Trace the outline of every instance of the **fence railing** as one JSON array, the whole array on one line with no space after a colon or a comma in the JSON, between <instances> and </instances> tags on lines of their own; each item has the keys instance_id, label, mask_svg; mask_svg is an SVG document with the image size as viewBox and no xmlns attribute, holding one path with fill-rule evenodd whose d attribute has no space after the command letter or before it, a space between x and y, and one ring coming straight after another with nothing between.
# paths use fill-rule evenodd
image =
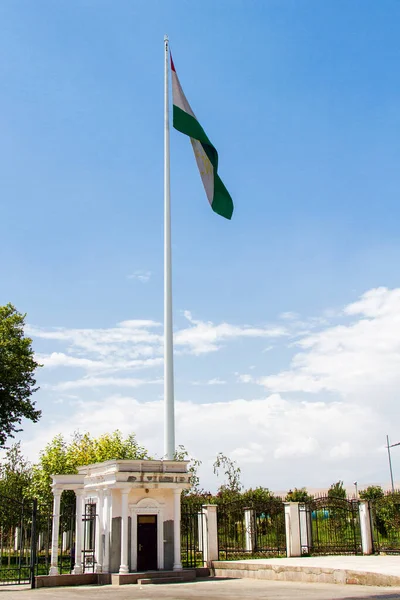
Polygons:
<instances>
[{"instance_id":1,"label":"fence railing","mask_svg":"<svg viewBox=\"0 0 400 600\"><path fill-rule=\"evenodd\" d=\"M218 536L219 560L236 560L244 558L256 558L278 556L286 556L285 518L283 501L279 499L273 499L269 502L254 502L250 503L240 500L218 505L217 519L218 525Z\"/></svg>"},{"instance_id":2,"label":"fence railing","mask_svg":"<svg viewBox=\"0 0 400 600\"><path fill-rule=\"evenodd\" d=\"M395 492L384 495L369 502L373 548L374 552L378 553L383 552L389 554L400 554L400 492Z\"/></svg>"},{"instance_id":3,"label":"fence railing","mask_svg":"<svg viewBox=\"0 0 400 600\"><path fill-rule=\"evenodd\" d=\"M191 505L187 506L183 505L181 511L181 560L183 568L195 568L204 566L204 549L207 542L207 522L201 505Z\"/></svg>"},{"instance_id":4,"label":"fence railing","mask_svg":"<svg viewBox=\"0 0 400 600\"><path fill-rule=\"evenodd\" d=\"M299 504L300 518L300 531L302 554L307 553L313 555L362 554L360 517L359 512L359 501L328 497L318 497L308 502Z\"/></svg>"}]
</instances>

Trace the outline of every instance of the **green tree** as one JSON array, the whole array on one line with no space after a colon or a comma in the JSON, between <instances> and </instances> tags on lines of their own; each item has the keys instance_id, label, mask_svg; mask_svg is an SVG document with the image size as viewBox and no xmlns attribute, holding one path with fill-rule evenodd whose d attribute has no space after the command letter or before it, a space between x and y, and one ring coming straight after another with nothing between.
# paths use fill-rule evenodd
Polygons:
<instances>
[{"instance_id":1,"label":"green tree","mask_svg":"<svg viewBox=\"0 0 400 600\"><path fill-rule=\"evenodd\" d=\"M219 476L221 469L227 480L218 488L218 496L221 500L225 501L239 497L243 486L241 482L241 470L237 463L222 453L221 451L217 456L215 461L213 464L214 474Z\"/></svg>"},{"instance_id":2,"label":"green tree","mask_svg":"<svg viewBox=\"0 0 400 600\"><path fill-rule=\"evenodd\" d=\"M41 415L41 411L36 409L31 397L37 389L34 375L36 370L40 365L35 361L32 346L32 340L24 335L25 316L18 312L11 303L0 307L0 447L4 447L7 438L14 437L14 433L21 431L20 425L23 417L36 423Z\"/></svg>"},{"instance_id":3,"label":"green tree","mask_svg":"<svg viewBox=\"0 0 400 600\"><path fill-rule=\"evenodd\" d=\"M189 453L183 445L179 445L174 455L174 459L178 461L182 461L189 460L188 469L189 474L190 472L190 478L191 488L188 490L184 490L182 496L192 495L196 495L200 496L204 494L204 490L200 488L200 479L198 473L198 471L202 463L201 461L193 457Z\"/></svg>"},{"instance_id":4,"label":"green tree","mask_svg":"<svg viewBox=\"0 0 400 600\"><path fill-rule=\"evenodd\" d=\"M384 496L384 492L381 486L377 485L379 486L369 486L364 490L359 491L359 496L361 500L373 500L381 498L385 497Z\"/></svg>"},{"instance_id":5,"label":"green tree","mask_svg":"<svg viewBox=\"0 0 400 600\"><path fill-rule=\"evenodd\" d=\"M12 445L7 451L4 459L0 466L0 494L20 501L24 498L28 497L32 479L32 466L23 455L21 451L21 441Z\"/></svg>"},{"instance_id":6,"label":"green tree","mask_svg":"<svg viewBox=\"0 0 400 600\"><path fill-rule=\"evenodd\" d=\"M347 493L343 485L343 481L338 480L340 481L337 482L332 484L329 489L328 492L328 497L332 499L336 498L337 499L346 499L347 497Z\"/></svg>"},{"instance_id":7,"label":"green tree","mask_svg":"<svg viewBox=\"0 0 400 600\"><path fill-rule=\"evenodd\" d=\"M21 502L29 497L29 493L32 475L32 467L22 454L19 442L11 446L7 451L0 467L0 520L2 531L2 544L9 544L13 539L14 528L18 526L21 514L15 501Z\"/></svg>"},{"instance_id":8,"label":"green tree","mask_svg":"<svg viewBox=\"0 0 400 600\"><path fill-rule=\"evenodd\" d=\"M311 502L314 498L310 495L305 487L302 488L294 488L294 490L289 490L289 491L286 496L285 501L290 502L301 502L299 503Z\"/></svg>"},{"instance_id":9,"label":"green tree","mask_svg":"<svg viewBox=\"0 0 400 600\"><path fill-rule=\"evenodd\" d=\"M56 436L40 453L39 462L33 468L33 477L31 489L31 494L48 504L52 501L51 483L53 474L72 474L77 473L78 467L103 461L115 459L124 460L145 459L150 457L146 449L138 444L135 434L131 434L124 438L118 429L112 433L108 433L95 438L88 433L82 434L78 432L74 433L71 441L67 442L62 435Z\"/></svg>"},{"instance_id":10,"label":"green tree","mask_svg":"<svg viewBox=\"0 0 400 600\"><path fill-rule=\"evenodd\" d=\"M268 503L275 500L279 500L269 489L261 486L253 489L253 488L243 491L241 495L243 499L245 505L255 503Z\"/></svg>"}]
</instances>

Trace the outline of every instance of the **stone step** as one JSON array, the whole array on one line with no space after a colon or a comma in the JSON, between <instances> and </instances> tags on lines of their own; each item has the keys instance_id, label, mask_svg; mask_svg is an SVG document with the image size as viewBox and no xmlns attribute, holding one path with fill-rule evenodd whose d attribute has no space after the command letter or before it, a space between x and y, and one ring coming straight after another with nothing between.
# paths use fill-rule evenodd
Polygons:
<instances>
[{"instance_id":1,"label":"stone step","mask_svg":"<svg viewBox=\"0 0 400 600\"><path fill-rule=\"evenodd\" d=\"M186 569L179 571L156 571L140 572L125 574L112 574L112 581L113 585L123 585L136 584L140 581L148 580L150 581L145 583L154 583L161 579L167 579L169 582L171 578L177 578L181 581L194 581L196 578L196 569Z\"/></svg>"},{"instance_id":2,"label":"stone step","mask_svg":"<svg viewBox=\"0 0 400 600\"><path fill-rule=\"evenodd\" d=\"M159 584L168 584L181 583L185 581L187 581L187 578L186 580L182 577L175 576L173 577L162 577L137 579L137 585Z\"/></svg>"}]
</instances>

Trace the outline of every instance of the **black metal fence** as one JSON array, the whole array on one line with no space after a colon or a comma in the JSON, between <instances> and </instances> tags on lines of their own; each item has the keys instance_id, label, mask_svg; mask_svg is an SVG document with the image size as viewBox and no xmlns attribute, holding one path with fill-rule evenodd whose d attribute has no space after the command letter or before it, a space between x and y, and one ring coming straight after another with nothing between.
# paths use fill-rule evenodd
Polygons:
<instances>
[{"instance_id":1,"label":"black metal fence","mask_svg":"<svg viewBox=\"0 0 400 600\"><path fill-rule=\"evenodd\" d=\"M249 558L258 558L280 556L286 556L286 541L284 502L276 497L267 502L259 502L245 503L242 499L218 505L217 515L219 555L219 560L235 560Z\"/></svg>"},{"instance_id":2,"label":"black metal fence","mask_svg":"<svg viewBox=\"0 0 400 600\"><path fill-rule=\"evenodd\" d=\"M302 552L314 555L357 554L362 554L360 518L359 517L359 501L340 498L321 497L299 506L300 514L300 527Z\"/></svg>"},{"instance_id":3,"label":"black metal fence","mask_svg":"<svg viewBox=\"0 0 400 600\"><path fill-rule=\"evenodd\" d=\"M34 571L36 543L35 536L35 528L37 503L32 501L18 500L1 495L0 498L0 585L19 584L28 583L32 580Z\"/></svg>"},{"instance_id":4,"label":"black metal fence","mask_svg":"<svg viewBox=\"0 0 400 600\"><path fill-rule=\"evenodd\" d=\"M96 511L96 504L90 500L89 502L85 504L85 511L83 517L82 517L84 525L84 532L82 556L82 568L83 572L94 572L96 563L95 550L96 528L96 520L97 516Z\"/></svg>"},{"instance_id":5,"label":"black metal fence","mask_svg":"<svg viewBox=\"0 0 400 600\"><path fill-rule=\"evenodd\" d=\"M371 522L371 528L374 552L378 553L383 552L389 554L400 554L400 492L389 493L381 497L370 501L369 506Z\"/></svg>"},{"instance_id":6,"label":"black metal fence","mask_svg":"<svg viewBox=\"0 0 400 600\"><path fill-rule=\"evenodd\" d=\"M206 541L206 532L207 522L201 505L193 504L187 505L183 504L181 510L181 560L183 568L195 568L204 566L204 549Z\"/></svg>"},{"instance_id":7,"label":"black metal fence","mask_svg":"<svg viewBox=\"0 0 400 600\"><path fill-rule=\"evenodd\" d=\"M52 507L40 505L33 499L23 499L19 500L0 495L0 585L29 584L33 587L35 586L35 577L39 575L48 575L50 570L52 533ZM58 568L60 573L70 573L74 567L75 559L75 504L71 505L62 504L60 514L60 521L58 547Z\"/></svg>"}]
</instances>

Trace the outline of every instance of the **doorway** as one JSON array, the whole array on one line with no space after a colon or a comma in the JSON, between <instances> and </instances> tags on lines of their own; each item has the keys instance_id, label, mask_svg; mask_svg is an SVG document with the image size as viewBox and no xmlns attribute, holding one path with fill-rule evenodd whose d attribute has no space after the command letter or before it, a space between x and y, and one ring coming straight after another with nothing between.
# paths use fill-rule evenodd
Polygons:
<instances>
[{"instance_id":1,"label":"doorway","mask_svg":"<svg viewBox=\"0 0 400 600\"><path fill-rule=\"evenodd\" d=\"M157 570L158 567L157 562L157 515L138 515L137 530L137 571L144 571Z\"/></svg>"}]
</instances>

